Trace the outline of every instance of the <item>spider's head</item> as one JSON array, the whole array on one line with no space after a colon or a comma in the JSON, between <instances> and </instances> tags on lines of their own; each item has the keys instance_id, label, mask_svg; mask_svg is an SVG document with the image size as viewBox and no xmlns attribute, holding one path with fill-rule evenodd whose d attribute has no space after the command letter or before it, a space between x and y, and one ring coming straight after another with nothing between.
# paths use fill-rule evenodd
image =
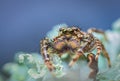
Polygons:
<instances>
[{"instance_id":1,"label":"spider's head","mask_svg":"<svg viewBox=\"0 0 120 81\"><path fill-rule=\"evenodd\" d=\"M60 34L66 35L65 34L67 35L68 34L74 34L75 30L76 32L80 31L80 29L76 27L69 27L67 28L60 28L59 30Z\"/></svg>"}]
</instances>

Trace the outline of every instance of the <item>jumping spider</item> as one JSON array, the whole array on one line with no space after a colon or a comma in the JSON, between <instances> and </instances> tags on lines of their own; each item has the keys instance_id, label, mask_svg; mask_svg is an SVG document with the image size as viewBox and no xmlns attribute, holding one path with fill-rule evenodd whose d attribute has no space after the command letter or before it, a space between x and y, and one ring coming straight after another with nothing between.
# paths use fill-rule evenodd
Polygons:
<instances>
[{"instance_id":1,"label":"jumping spider","mask_svg":"<svg viewBox=\"0 0 120 81\"><path fill-rule=\"evenodd\" d=\"M74 56L69 64L70 67L73 66L73 65L80 57L85 56L85 53L88 53L87 58L89 61L89 66L92 70L92 71L89 76L90 77L94 78L95 77L97 72L98 72L98 66L97 67L98 58L101 53L102 52L105 57L106 57L108 62L108 66L111 67L110 59L108 54L104 46L100 40L95 37L94 37L92 33L94 32L99 33L104 35L105 38L105 35L103 31L95 29L95 28L88 29L88 31L86 32L82 31L80 28L76 27L69 27L67 28L63 27L59 29L59 33L58 36L57 36L51 40L47 38L42 39L40 44L41 46L41 54L43 55L45 63L49 70L52 71L55 69L54 65L52 64L51 55L54 54L58 54L59 57L61 57L61 55L67 52L67 53L72 54L70 53L74 54ZM97 53L95 54L91 53L91 52L96 49L97 49ZM95 68L96 66L97 68Z\"/></svg>"}]
</instances>

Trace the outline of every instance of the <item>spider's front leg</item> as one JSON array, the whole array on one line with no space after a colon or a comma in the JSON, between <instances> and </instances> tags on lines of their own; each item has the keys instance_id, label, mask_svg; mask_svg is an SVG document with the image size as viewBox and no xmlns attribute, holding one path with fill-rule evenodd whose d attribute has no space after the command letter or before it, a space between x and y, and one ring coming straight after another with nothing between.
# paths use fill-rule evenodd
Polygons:
<instances>
[{"instance_id":1,"label":"spider's front leg","mask_svg":"<svg viewBox=\"0 0 120 81\"><path fill-rule=\"evenodd\" d=\"M97 53L95 59L98 60L98 58L101 53L102 52L103 52L103 56L106 58L107 58L109 68L110 66L111 68L111 64L109 55L104 46L97 38L96 40L96 44L97 48L96 46L97 50Z\"/></svg>"},{"instance_id":2,"label":"spider's front leg","mask_svg":"<svg viewBox=\"0 0 120 81\"><path fill-rule=\"evenodd\" d=\"M49 39L46 38L40 41L41 50L40 48L41 52L41 53L44 59L44 61L46 65L50 71L53 71L55 68L52 63L50 59L50 54L48 50L50 48L50 44Z\"/></svg>"},{"instance_id":3,"label":"spider's front leg","mask_svg":"<svg viewBox=\"0 0 120 81\"><path fill-rule=\"evenodd\" d=\"M87 30L87 32L92 34L93 32L101 34L105 37L103 38L108 41L107 37L104 31L99 29L93 28L91 28Z\"/></svg>"}]
</instances>

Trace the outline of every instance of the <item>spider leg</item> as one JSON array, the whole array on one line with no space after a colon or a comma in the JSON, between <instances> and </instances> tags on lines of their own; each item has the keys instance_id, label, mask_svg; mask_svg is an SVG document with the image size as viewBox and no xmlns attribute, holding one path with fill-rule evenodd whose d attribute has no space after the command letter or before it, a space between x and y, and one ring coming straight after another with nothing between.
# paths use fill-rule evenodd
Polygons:
<instances>
[{"instance_id":1,"label":"spider leg","mask_svg":"<svg viewBox=\"0 0 120 81\"><path fill-rule=\"evenodd\" d=\"M93 32L102 34L104 36L105 40L109 41L108 40L107 37L104 31L94 28L90 28L90 30L89 28L87 32L89 33L93 33Z\"/></svg>"},{"instance_id":2,"label":"spider leg","mask_svg":"<svg viewBox=\"0 0 120 81\"><path fill-rule=\"evenodd\" d=\"M110 67L111 67L110 57L109 57L108 53L103 45L102 46L102 50L103 54L107 59L109 68Z\"/></svg>"},{"instance_id":3,"label":"spider leg","mask_svg":"<svg viewBox=\"0 0 120 81\"><path fill-rule=\"evenodd\" d=\"M89 53L87 56L88 61L89 59L88 66L90 67L91 71L89 75L89 78L94 79L96 81L96 76L98 72L98 61L95 60L95 55L93 53Z\"/></svg>"},{"instance_id":4,"label":"spider leg","mask_svg":"<svg viewBox=\"0 0 120 81\"><path fill-rule=\"evenodd\" d=\"M102 45L101 47L102 43L97 39L96 38L96 43L97 53L95 59L98 60L99 54L100 56L102 49Z\"/></svg>"},{"instance_id":5,"label":"spider leg","mask_svg":"<svg viewBox=\"0 0 120 81\"><path fill-rule=\"evenodd\" d=\"M111 64L109 55L104 46L97 38L96 42L97 48L97 53L95 59L98 60L98 58L101 53L101 50L103 52L103 56L107 59L108 63L108 66L111 67Z\"/></svg>"},{"instance_id":6,"label":"spider leg","mask_svg":"<svg viewBox=\"0 0 120 81\"><path fill-rule=\"evenodd\" d=\"M79 49L75 54L75 55L69 64L70 67L73 66L76 61L82 56L83 56L83 52L82 49Z\"/></svg>"},{"instance_id":7,"label":"spider leg","mask_svg":"<svg viewBox=\"0 0 120 81\"><path fill-rule=\"evenodd\" d=\"M46 65L50 71L53 71L55 68L52 63L50 59L50 54L48 50L49 46L50 48L49 41L46 37L45 39L41 40L41 45L40 43L41 47L41 53L44 59L44 61Z\"/></svg>"}]
</instances>

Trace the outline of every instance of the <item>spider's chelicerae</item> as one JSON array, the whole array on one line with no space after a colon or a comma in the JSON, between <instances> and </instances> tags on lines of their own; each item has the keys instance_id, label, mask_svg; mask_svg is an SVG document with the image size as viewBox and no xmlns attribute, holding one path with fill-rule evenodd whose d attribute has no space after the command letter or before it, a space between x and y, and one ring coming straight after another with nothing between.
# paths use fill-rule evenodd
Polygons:
<instances>
[{"instance_id":1,"label":"spider's chelicerae","mask_svg":"<svg viewBox=\"0 0 120 81\"><path fill-rule=\"evenodd\" d=\"M51 55L54 54L58 54L59 57L61 57L61 55L67 52L67 53L71 54L75 55L74 56L71 60L69 64L70 67L74 65L74 64L80 57L85 56L85 53L88 53L87 58L89 61L88 66L89 64L89 66L92 70L92 71L89 76L89 77L94 78L95 78L96 74L98 71L98 61L97 61L99 56L101 53L101 51L106 58L107 58L108 62L108 66L111 67L110 59L108 54L104 46L100 40L95 37L94 37L92 33L94 32L99 33L104 35L105 38L105 35L103 31L95 29L95 28L88 29L88 30L89 31L85 32L81 30L79 29L81 28L76 27L72 27L64 28L64 27L59 29L59 33L58 36L57 36L51 40L47 38L45 38L42 40L41 41L41 54L43 55L45 63L50 71L53 71L55 68L53 63L52 65ZM91 53L91 52L96 49L97 51L97 53L95 54Z\"/></svg>"}]
</instances>

